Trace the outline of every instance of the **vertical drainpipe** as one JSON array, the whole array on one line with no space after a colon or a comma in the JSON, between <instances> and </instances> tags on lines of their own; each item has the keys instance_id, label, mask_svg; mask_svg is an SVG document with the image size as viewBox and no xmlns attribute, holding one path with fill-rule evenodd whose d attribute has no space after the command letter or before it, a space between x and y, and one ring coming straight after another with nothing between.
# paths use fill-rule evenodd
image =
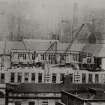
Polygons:
<instances>
[{"instance_id":1,"label":"vertical drainpipe","mask_svg":"<svg viewBox=\"0 0 105 105\"><path fill-rule=\"evenodd\" d=\"M86 102L84 100L83 105L86 105Z\"/></svg>"},{"instance_id":2,"label":"vertical drainpipe","mask_svg":"<svg viewBox=\"0 0 105 105\"><path fill-rule=\"evenodd\" d=\"M5 95L5 105L8 105L8 93L9 93L7 89L7 85L6 83Z\"/></svg>"}]
</instances>

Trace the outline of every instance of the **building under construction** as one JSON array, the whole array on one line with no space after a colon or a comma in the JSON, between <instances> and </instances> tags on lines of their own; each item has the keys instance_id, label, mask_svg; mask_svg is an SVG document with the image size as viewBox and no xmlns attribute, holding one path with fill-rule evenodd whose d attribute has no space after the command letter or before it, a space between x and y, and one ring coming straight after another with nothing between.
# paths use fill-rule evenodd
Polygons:
<instances>
[{"instance_id":1,"label":"building under construction","mask_svg":"<svg viewBox=\"0 0 105 105\"><path fill-rule=\"evenodd\" d=\"M90 30L91 24L83 24L72 34L74 35L70 43L63 43L58 40L43 40L27 39L16 41L10 41L4 40L6 41L0 41L0 85L1 89L0 90L4 92L5 93L6 84L8 83L15 84L32 83L36 86L35 84L60 84L64 82L64 80L65 76L69 75L69 80L74 84L79 84L83 83L87 84L89 83L94 84L98 83L100 84L104 84L105 82L105 65L104 67L105 59L105 54L103 53L105 50L105 44L102 44L103 39L102 41L101 39L104 35L97 33L92 30ZM55 95L56 94L52 94L54 95L53 99L54 99ZM49 93L45 93L50 95L50 91ZM54 101L53 105L54 105L55 101L55 100L52 101ZM100 35L100 40L99 38Z\"/></svg>"}]
</instances>

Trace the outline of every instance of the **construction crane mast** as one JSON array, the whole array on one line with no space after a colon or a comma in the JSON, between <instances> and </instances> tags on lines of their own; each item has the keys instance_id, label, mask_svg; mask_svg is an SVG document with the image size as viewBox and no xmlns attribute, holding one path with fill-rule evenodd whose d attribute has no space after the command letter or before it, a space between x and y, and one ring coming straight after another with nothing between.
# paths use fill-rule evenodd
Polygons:
<instances>
[{"instance_id":1,"label":"construction crane mast","mask_svg":"<svg viewBox=\"0 0 105 105\"><path fill-rule=\"evenodd\" d=\"M47 57L48 57L48 61L49 63L56 62L56 53L57 53L57 41L54 41L53 43L52 42L48 49L44 53L45 59L47 60ZM51 58L51 59L49 59L49 58ZM49 60L51 60L51 62ZM52 56L50 57L50 56Z\"/></svg>"},{"instance_id":2,"label":"construction crane mast","mask_svg":"<svg viewBox=\"0 0 105 105\"><path fill-rule=\"evenodd\" d=\"M71 47L74 41L78 36L80 32L83 28L85 25L86 24L82 24L81 26L75 35L74 36L73 34L74 38L73 37L70 43L64 52L65 55Z\"/></svg>"}]
</instances>

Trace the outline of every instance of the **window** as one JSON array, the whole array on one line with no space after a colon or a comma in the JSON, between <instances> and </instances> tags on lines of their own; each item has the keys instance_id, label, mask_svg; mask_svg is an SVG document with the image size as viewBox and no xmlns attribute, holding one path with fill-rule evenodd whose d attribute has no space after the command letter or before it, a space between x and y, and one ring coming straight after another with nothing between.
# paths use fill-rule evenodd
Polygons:
<instances>
[{"instance_id":1,"label":"window","mask_svg":"<svg viewBox=\"0 0 105 105\"><path fill-rule=\"evenodd\" d=\"M18 58L23 57L23 54L22 53L18 53Z\"/></svg>"},{"instance_id":2,"label":"window","mask_svg":"<svg viewBox=\"0 0 105 105\"><path fill-rule=\"evenodd\" d=\"M35 54L32 54L32 60L35 60Z\"/></svg>"},{"instance_id":3,"label":"window","mask_svg":"<svg viewBox=\"0 0 105 105\"><path fill-rule=\"evenodd\" d=\"M32 101L31 102L30 101L28 105L35 105L35 103L36 102Z\"/></svg>"},{"instance_id":4,"label":"window","mask_svg":"<svg viewBox=\"0 0 105 105\"><path fill-rule=\"evenodd\" d=\"M89 37L88 36L89 43L94 44L96 43L96 38L94 33L91 33Z\"/></svg>"},{"instance_id":5,"label":"window","mask_svg":"<svg viewBox=\"0 0 105 105\"><path fill-rule=\"evenodd\" d=\"M20 72L18 72L17 77L17 82L20 83L22 82L22 73Z\"/></svg>"},{"instance_id":6,"label":"window","mask_svg":"<svg viewBox=\"0 0 105 105\"><path fill-rule=\"evenodd\" d=\"M81 79L81 76L79 72L77 71L78 72L74 72L74 83L79 83Z\"/></svg>"},{"instance_id":7,"label":"window","mask_svg":"<svg viewBox=\"0 0 105 105\"><path fill-rule=\"evenodd\" d=\"M84 72L82 75L82 83L86 83L86 74Z\"/></svg>"},{"instance_id":8,"label":"window","mask_svg":"<svg viewBox=\"0 0 105 105\"><path fill-rule=\"evenodd\" d=\"M43 100L42 105L48 105L48 101L44 101Z\"/></svg>"},{"instance_id":9,"label":"window","mask_svg":"<svg viewBox=\"0 0 105 105\"><path fill-rule=\"evenodd\" d=\"M64 81L64 73L61 73L60 76L60 81Z\"/></svg>"},{"instance_id":10,"label":"window","mask_svg":"<svg viewBox=\"0 0 105 105\"><path fill-rule=\"evenodd\" d=\"M42 73L38 73L38 82L41 83L42 81Z\"/></svg>"},{"instance_id":11,"label":"window","mask_svg":"<svg viewBox=\"0 0 105 105\"><path fill-rule=\"evenodd\" d=\"M50 61L51 59L51 55L48 55L49 59Z\"/></svg>"},{"instance_id":12,"label":"window","mask_svg":"<svg viewBox=\"0 0 105 105\"><path fill-rule=\"evenodd\" d=\"M29 73L24 73L24 82L28 82L29 78Z\"/></svg>"},{"instance_id":13,"label":"window","mask_svg":"<svg viewBox=\"0 0 105 105\"><path fill-rule=\"evenodd\" d=\"M88 81L90 83L94 82L92 80L92 74L89 74Z\"/></svg>"},{"instance_id":14,"label":"window","mask_svg":"<svg viewBox=\"0 0 105 105\"><path fill-rule=\"evenodd\" d=\"M73 74L69 74L70 79L69 77L69 79L72 84L73 80Z\"/></svg>"},{"instance_id":15,"label":"window","mask_svg":"<svg viewBox=\"0 0 105 105\"><path fill-rule=\"evenodd\" d=\"M15 82L15 73L11 73L11 80L9 81L14 82Z\"/></svg>"},{"instance_id":16,"label":"window","mask_svg":"<svg viewBox=\"0 0 105 105\"><path fill-rule=\"evenodd\" d=\"M1 73L1 83L5 83L5 74L3 73Z\"/></svg>"},{"instance_id":17,"label":"window","mask_svg":"<svg viewBox=\"0 0 105 105\"><path fill-rule=\"evenodd\" d=\"M56 73L53 73L52 76L52 83L56 83Z\"/></svg>"},{"instance_id":18,"label":"window","mask_svg":"<svg viewBox=\"0 0 105 105\"><path fill-rule=\"evenodd\" d=\"M31 81L34 82L35 80L35 73L32 73L31 76Z\"/></svg>"},{"instance_id":19,"label":"window","mask_svg":"<svg viewBox=\"0 0 105 105\"><path fill-rule=\"evenodd\" d=\"M16 100L15 105L21 105L21 102L17 101Z\"/></svg>"},{"instance_id":20,"label":"window","mask_svg":"<svg viewBox=\"0 0 105 105\"><path fill-rule=\"evenodd\" d=\"M26 54L23 54L23 59L26 60Z\"/></svg>"},{"instance_id":21,"label":"window","mask_svg":"<svg viewBox=\"0 0 105 105\"><path fill-rule=\"evenodd\" d=\"M44 54L41 54L41 60L44 60Z\"/></svg>"},{"instance_id":22,"label":"window","mask_svg":"<svg viewBox=\"0 0 105 105\"><path fill-rule=\"evenodd\" d=\"M95 83L98 83L99 81L99 75L97 74L95 74Z\"/></svg>"}]
</instances>

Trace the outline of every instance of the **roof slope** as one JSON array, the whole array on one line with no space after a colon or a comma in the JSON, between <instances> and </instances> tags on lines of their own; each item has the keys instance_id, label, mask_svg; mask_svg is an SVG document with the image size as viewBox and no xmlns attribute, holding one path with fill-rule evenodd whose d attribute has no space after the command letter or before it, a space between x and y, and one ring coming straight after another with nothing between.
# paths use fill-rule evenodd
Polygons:
<instances>
[{"instance_id":1,"label":"roof slope","mask_svg":"<svg viewBox=\"0 0 105 105\"><path fill-rule=\"evenodd\" d=\"M93 54L93 56L101 57L105 57L105 44L88 44L84 47L83 47L82 51L87 52Z\"/></svg>"},{"instance_id":2,"label":"roof slope","mask_svg":"<svg viewBox=\"0 0 105 105\"><path fill-rule=\"evenodd\" d=\"M54 41L55 40L26 40L22 41L5 41L7 42L3 41L0 41L0 54L4 53L4 49L5 49L5 53L9 53L10 51L10 50L14 49L25 50L27 49L28 50L43 51L47 50L49 47Z\"/></svg>"},{"instance_id":3,"label":"roof slope","mask_svg":"<svg viewBox=\"0 0 105 105\"><path fill-rule=\"evenodd\" d=\"M8 90L11 89L11 91L13 92L20 93L56 93L61 92L62 86L61 84L56 84L50 83L46 84L48 83L37 83L39 84L31 83L23 83L16 86L13 86L11 84L9 84L7 85L8 89ZM9 85L10 87L9 89ZM11 86L13 87L11 88Z\"/></svg>"}]
</instances>

